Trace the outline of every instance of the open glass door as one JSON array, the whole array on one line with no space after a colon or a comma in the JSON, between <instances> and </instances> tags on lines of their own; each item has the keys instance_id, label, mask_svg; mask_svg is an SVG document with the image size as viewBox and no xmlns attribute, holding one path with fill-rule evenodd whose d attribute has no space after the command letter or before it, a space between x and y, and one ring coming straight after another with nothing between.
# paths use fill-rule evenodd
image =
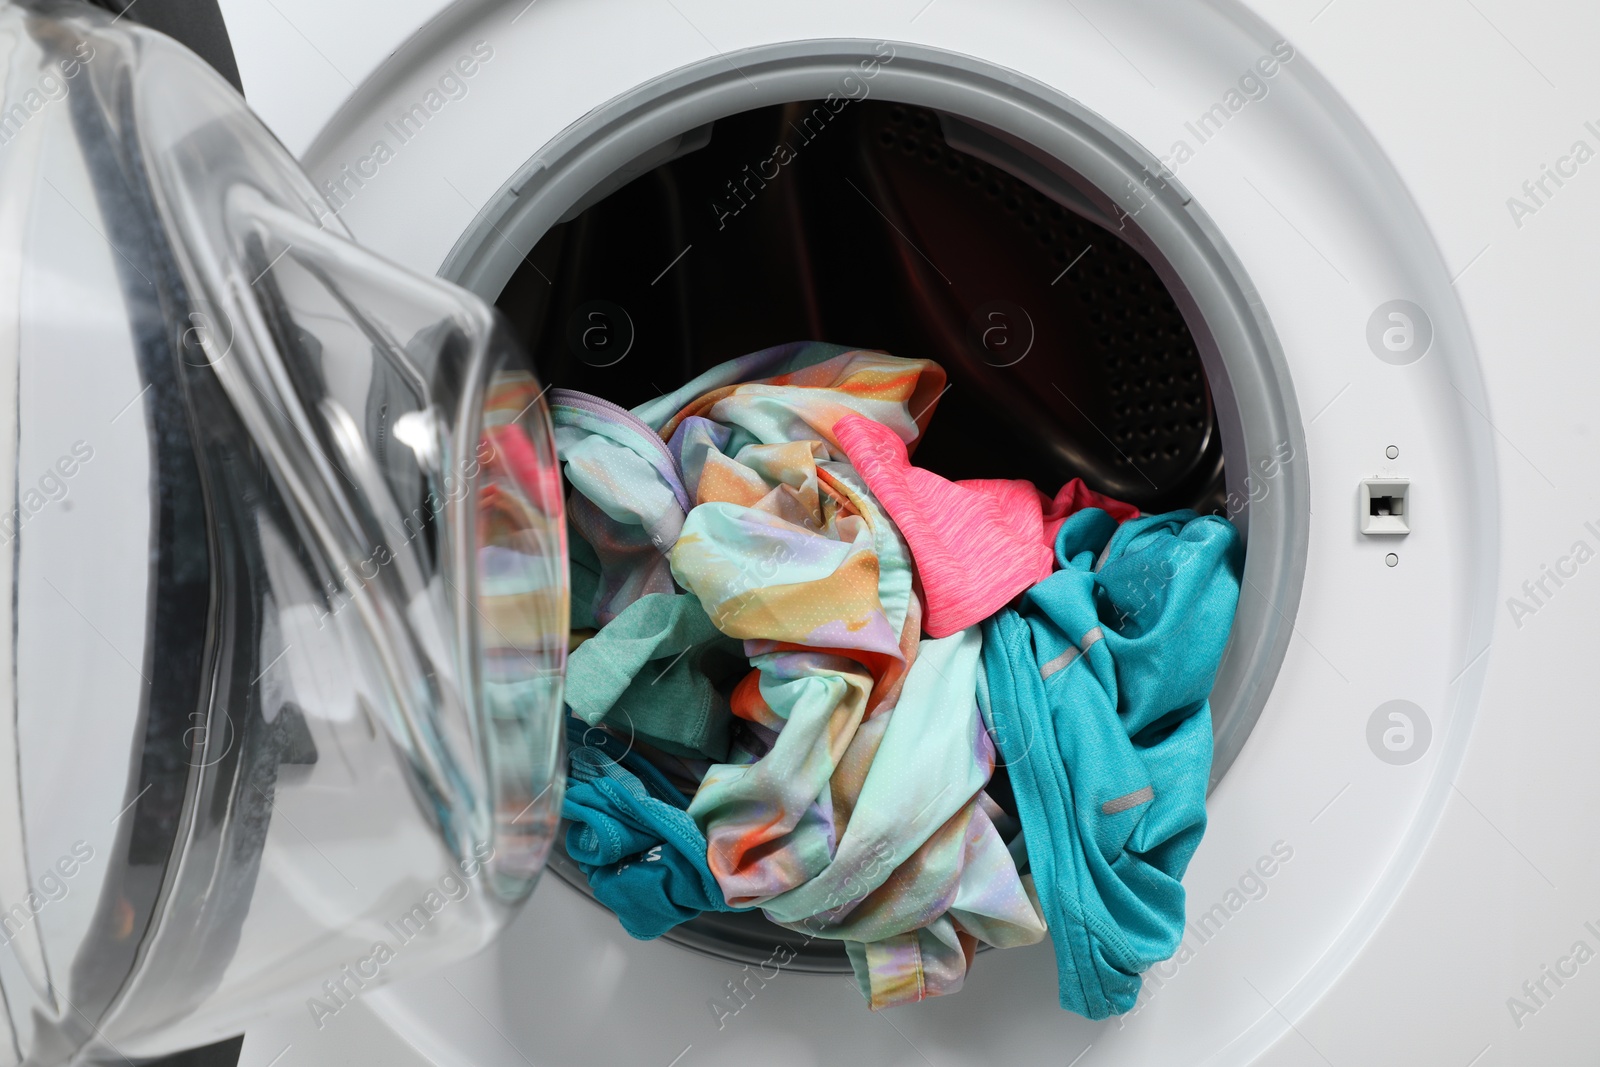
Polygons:
<instances>
[{"instance_id":1,"label":"open glass door","mask_svg":"<svg viewBox=\"0 0 1600 1067\"><path fill-rule=\"evenodd\" d=\"M557 824L561 793L561 683L567 636L567 571L559 471L539 384L487 305L457 287L400 269L356 247L292 159L218 76L173 41L80 5L0 5L0 461L0 587L10 631L0 657L0 1062L49 1063L157 1055L236 1034L253 1015L288 1001L334 1015L372 986L472 952L495 934L532 889Z\"/></svg>"}]
</instances>

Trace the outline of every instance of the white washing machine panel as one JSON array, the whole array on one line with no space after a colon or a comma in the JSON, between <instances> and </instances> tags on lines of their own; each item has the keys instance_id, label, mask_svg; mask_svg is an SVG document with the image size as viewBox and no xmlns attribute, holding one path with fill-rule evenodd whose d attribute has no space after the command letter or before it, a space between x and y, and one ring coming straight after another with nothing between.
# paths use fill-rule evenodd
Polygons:
<instances>
[{"instance_id":1,"label":"white washing machine panel","mask_svg":"<svg viewBox=\"0 0 1600 1067\"><path fill-rule=\"evenodd\" d=\"M855 39L942 50L1005 68L1083 104L1166 163L1243 264L1294 375L1313 496L1305 581L1289 650L1252 737L1211 798L1209 832L1186 878L1191 926L1178 957L1153 969L1134 1012L1096 1025L1058 1011L1048 947L983 955L960 995L872 1018L840 979L781 973L733 1006L726 983L748 980L738 968L624 937L612 919L551 879L492 951L442 976L366 995L351 1016L378 1019L432 1062L923 1062L1462 1063L1575 1062L1600 998L1586 955L1600 948L1600 863L1586 846L1600 820L1600 787L1587 762L1599 728L1585 711L1600 590L1583 575L1600 542L1600 480L1587 456L1599 388L1586 318L1600 272L1591 241L1600 228L1600 188L1586 164L1600 146L1600 84L1579 43L1594 38L1596 14L1560 3L1531 18L1502 3L1271 2L1180 7L1152 2L743 5L542 0L446 10L350 96L305 155L313 178L343 188L339 213L360 240L417 269L435 271L564 129L653 79L696 64L727 64L789 42ZM1363 479L1406 479L1411 532L1393 541L1361 535L1356 515ZM263 1063L287 1043L311 1061L342 1037L287 1017L251 1035L246 1062ZM483 56L473 79L402 143L389 131L462 56ZM1252 79L1260 59L1277 55L1275 75Z\"/></svg>"}]
</instances>

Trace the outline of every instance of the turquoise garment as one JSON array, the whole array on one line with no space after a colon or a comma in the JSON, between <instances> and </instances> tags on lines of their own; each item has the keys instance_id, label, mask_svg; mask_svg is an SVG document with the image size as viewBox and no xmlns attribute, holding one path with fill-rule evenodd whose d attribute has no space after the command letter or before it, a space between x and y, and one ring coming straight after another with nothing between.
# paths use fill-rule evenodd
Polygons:
<instances>
[{"instance_id":1,"label":"turquoise garment","mask_svg":"<svg viewBox=\"0 0 1600 1067\"><path fill-rule=\"evenodd\" d=\"M1177 951L1185 919L1182 876L1203 832L1212 743L1208 696L1227 643L1239 592L1243 548L1228 521L1187 511L1118 522L1101 510L1088 508L1065 521L1055 545L1061 569L984 624L984 681L977 692L1014 790L1034 884L1055 946L1061 1006L1095 1020L1130 1010L1138 994L1142 971Z\"/></svg>"},{"instance_id":2,"label":"turquoise garment","mask_svg":"<svg viewBox=\"0 0 1600 1067\"><path fill-rule=\"evenodd\" d=\"M726 637L714 627L696 598L688 594L648 594L628 606L598 633L568 654L565 690L570 708L589 725L607 724L623 738L637 738L675 756L727 758L731 712L715 681L730 683L749 670L740 642Z\"/></svg>"},{"instance_id":3,"label":"turquoise garment","mask_svg":"<svg viewBox=\"0 0 1600 1067\"><path fill-rule=\"evenodd\" d=\"M596 899L617 915L625 930L636 939L649 940L707 910L731 911L706 863L706 840L685 810L687 801L656 768L615 737L569 717L568 734L570 776L561 816L571 822L566 839L566 851L585 873Z\"/></svg>"}]
</instances>

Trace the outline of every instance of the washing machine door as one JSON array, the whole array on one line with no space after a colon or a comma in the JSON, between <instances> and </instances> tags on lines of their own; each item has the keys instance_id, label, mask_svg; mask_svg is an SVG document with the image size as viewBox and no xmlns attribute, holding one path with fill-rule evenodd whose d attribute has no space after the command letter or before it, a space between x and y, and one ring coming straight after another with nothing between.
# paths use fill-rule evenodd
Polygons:
<instances>
[{"instance_id":1,"label":"washing machine door","mask_svg":"<svg viewBox=\"0 0 1600 1067\"><path fill-rule=\"evenodd\" d=\"M382 982L464 956L492 938L532 888L556 826L561 794L560 708L568 613L561 483L539 385L487 306L461 289L396 267L357 247L289 156L218 76L171 40L83 6L0 6L0 468L0 620L0 971L0 1062L59 1063L155 1055L237 1034L249 1018L289 1000L325 1019Z\"/></svg>"}]
</instances>

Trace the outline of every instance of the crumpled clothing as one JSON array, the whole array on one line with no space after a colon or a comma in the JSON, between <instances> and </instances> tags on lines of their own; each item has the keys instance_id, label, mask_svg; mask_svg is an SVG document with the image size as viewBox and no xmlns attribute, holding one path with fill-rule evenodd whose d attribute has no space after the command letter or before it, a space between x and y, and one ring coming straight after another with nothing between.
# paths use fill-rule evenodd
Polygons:
<instances>
[{"instance_id":1,"label":"crumpled clothing","mask_svg":"<svg viewBox=\"0 0 1600 1067\"><path fill-rule=\"evenodd\" d=\"M888 425L910 445L924 432L945 385L945 373L937 363L819 342L798 342L773 347L726 362L708 370L675 391L640 405L634 413L670 442L682 420L699 416L749 436L732 441L731 452L750 442L773 443L818 439L833 445L832 426L840 418L854 413ZM782 399L791 387L811 390L802 407L789 407ZM830 451L830 459L844 459L842 452Z\"/></svg>"},{"instance_id":2,"label":"crumpled clothing","mask_svg":"<svg viewBox=\"0 0 1600 1067\"><path fill-rule=\"evenodd\" d=\"M937 364L818 344L797 344L744 356L630 412L575 394L554 395L561 458L574 485L572 522L597 557L573 571L596 572L593 622L611 623L648 597L689 592L720 632L741 640L752 669L729 694L729 709L740 721L725 761L707 768L687 812L707 840L702 854L724 907L760 906L791 928L844 941L863 994L874 1009L957 990L981 941L1007 947L1038 941L1045 929L1040 906L995 824L1012 822L985 794L995 756L975 697L983 637L975 626L925 642L910 547L848 456L839 426L868 419L899 441L902 463L926 426L946 380ZM1047 526L1086 501L1073 486L1048 503L1026 483L971 482L966 490L1001 502L1006 533L1043 547ZM652 886L643 903L618 894L631 931L665 929L709 901L665 893ZM617 867L613 881L655 868L659 859ZM1048 572L1048 555L1031 577Z\"/></svg>"},{"instance_id":3,"label":"crumpled clothing","mask_svg":"<svg viewBox=\"0 0 1600 1067\"><path fill-rule=\"evenodd\" d=\"M1035 943L1045 935L1044 924L994 823L1003 816L982 791L992 773L995 754L974 699L982 642L977 626L949 638L921 642L893 713L877 716L860 725L831 783L834 795L852 803L829 865L805 883L767 900L762 908L772 921L815 936L845 940L862 992L873 1009L958 991L979 940L1005 948Z\"/></svg>"},{"instance_id":4,"label":"crumpled clothing","mask_svg":"<svg viewBox=\"0 0 1600 1067\"><path fill-rule=\"evenodd\" d=\"M1230 632L1241 580L1242 546L1233 525L1219 517L1181 511L1124 522L1089 508L1067 519L1058 535L1057 556L1062 568L1023 595L1018 610L1004 609L984 624L984 683L977 691L1016 798L1032 876L1055 947L1061 1005L1095 1020L1133 1008L1142 971L1177 951L1185 919L1182 877L1205 828L1205 795L1213 747L1208 697Z\"/></svg>"},{"instance_id":5,"label":"crumpled clothing","mask_svg":"<svg viewBox=\"0 0 1600 1067\"><path fill-rule=\"evenodd\" d=\"M677 538L691 504L671 456L656 431L626 409L597 397L569 390L552 389L548 401L558 453L573 491L568 506L570 522L592 549L600 564L599 587L586 613L603 626L644 595L676 593L665 556Z\"/></svg>"},{"instance_id":6,"label":"crumpled clothing","mask_svg":"<svg viewBox=\"0 0 1600 1067\"><path fill-rule=\"evenodd\" d=\"M735 689L729 703L734 714L772 732L771 749L752 763L713 765L688 810L705 830L711 847L710 863L731 903L757 905L816 876L830 863L846 811L836 812L837 791L829 785L862 721L892 709L919 639L919 617L911 591L911 562L902 540L844 463L817 464L808 448L794 451L795 468L778 471L785 479L754 507L712 501L695 507L672 554L674 577L703 603L714 624L728 635L742 638L754 669ZM820 510L807 525L792 524L764 509L793 503L786 490L798 482L815 485Z\"/></svg>"},{"instance_id":7,"label":"crumpled clothing","mask_svg":"<svg viewBox=\"0 0 1600 1067\"><path fill-rule=\"evenodd\" d=\"M651 593L632 603L596 634L572 650L567 661L567 702L576 715L591 726L603 722L625 739L638 739L675 756L727 758L731 717L726 698L718 691L714 679L733 680L749 668L739 643L716 630L695 596Z\"/></svg>"},{"instance_id":8,"label":"crumpled clothing","mask_svg":"<svg viewBox=\"0 0 1600 1067\"><path fill-rule=\"evenodd\" d=\"M600 600L601 564L595 551L573 526L569 512L566 534L568 566L569 600L569 629L573 631L598 629L600 623L594 616L594 605Z\"/></svg>"},{"instance_id":9,"label":"crumpled clothing","mask_svg":"<svg viewBox=\"0 0 1600 1067\"><path fill-rule=\"evenodd\" d=\"M968 850L960 881L947 911L919 928L868 942L844 941L858 987L872 1011L960 991L981 940L999 947L1017 947L1041 940L1046 932L1030 876L1016 877L1016 866L1010 856L996 852L988 842L997 825L1010 818L984 793L979 792L973 818L960 832ZM1025 921L1012 923L996 922L996 903ZM956 917L978 918L981 936L976 936ZM1025 900L1004 900L1014 895L1011 885L1018 886Z\"/></svg>"},{"instance_id":10,"label":"crumpled clothing","mask_svg":"<svg viewBox=\"0 0 1600 1067\"><path fill-rule=\"evenodd\" d=\"M835 420L855 413L885 422L910 443L926 425L944 385L944 372L937 364L817 342L802 342L777 346L721 364L677 390L630 411L601 398L569 390L551 389L548 402L560 458L574 491L569 501L570 521L599 557L602 580L592 610L594 620L604 625L640 596L675 591L665 558L679 534L686 514L697 501L678 473L685 438L674 438L679 423L694 416L694 430L713 422L724 435L719 448L732 455L751 442L779 444L818 438L830 445L824 458L843 459L830 432ZM808 390L806 405L792 408L773 398L796 386ZM697 459L680 466L694 471L689 487L698 486L702 462Z\"/></svg>"},{"instance_id":11,"label":"crumpled clothing","mask_svg":"<svg viewBox=\"0 0 1600 1067\"><path fill-rule=\"evenodd\" d=\"M758 742L749 759L711 767L688 809L708 834L710 864L730 903L760 905L775 920L815 935L854 942L859 983L874 1009L959 989L978 939L1004 946L1040 940L1044 927L981 796L994 760L973 696L982 638L977 631L919 646L920 617L906 544L851 465L831 458L841 453L833 430L864 396L877 405L872 415L913 439L921 430L908 405L925 392L923 364L870 353L845 353L775 382L723 385L662 423L694 506L670 555L674 578L701 600L719 629L744 639L755 670L733 693L732 707Z\"/></svg>"},{"instance_id":12,"label":"crumpled clothing","mask_svg":"<svg viewBox=\"0 0 1600 1067\"><path fill-rule=\"evenodd\" d=\"M596 899L616 914L624 929L634 938L650 940L705 911L738 910L729 907L706 863L706 840L686 811L687 800L659 771L618 738L569 718L567 728L570 776L561 815L571 822L566 838L566 851L584 872Z\"/></svg>"},{"instance_id":13,"label":"crumpled clothing","mask_svg":"<svg viewBox=\"0 0 1600 1067\"><path fill-rule=\"evenodd\" d=\"M933 638L947 637L984 620L1029 587L1048 577L1053 568L1055 537L1067 515L1092 505L1122 520L1138 517L1138 509L1088 489L1080 478L1069 481L1052 499L1024 480L980 479L951 482L932 472L911 466L905 443L891 428L858 416L848 416L834 425L836 439L910 546L925 605L923 628Z\"/></svg>"}]
</instances>

